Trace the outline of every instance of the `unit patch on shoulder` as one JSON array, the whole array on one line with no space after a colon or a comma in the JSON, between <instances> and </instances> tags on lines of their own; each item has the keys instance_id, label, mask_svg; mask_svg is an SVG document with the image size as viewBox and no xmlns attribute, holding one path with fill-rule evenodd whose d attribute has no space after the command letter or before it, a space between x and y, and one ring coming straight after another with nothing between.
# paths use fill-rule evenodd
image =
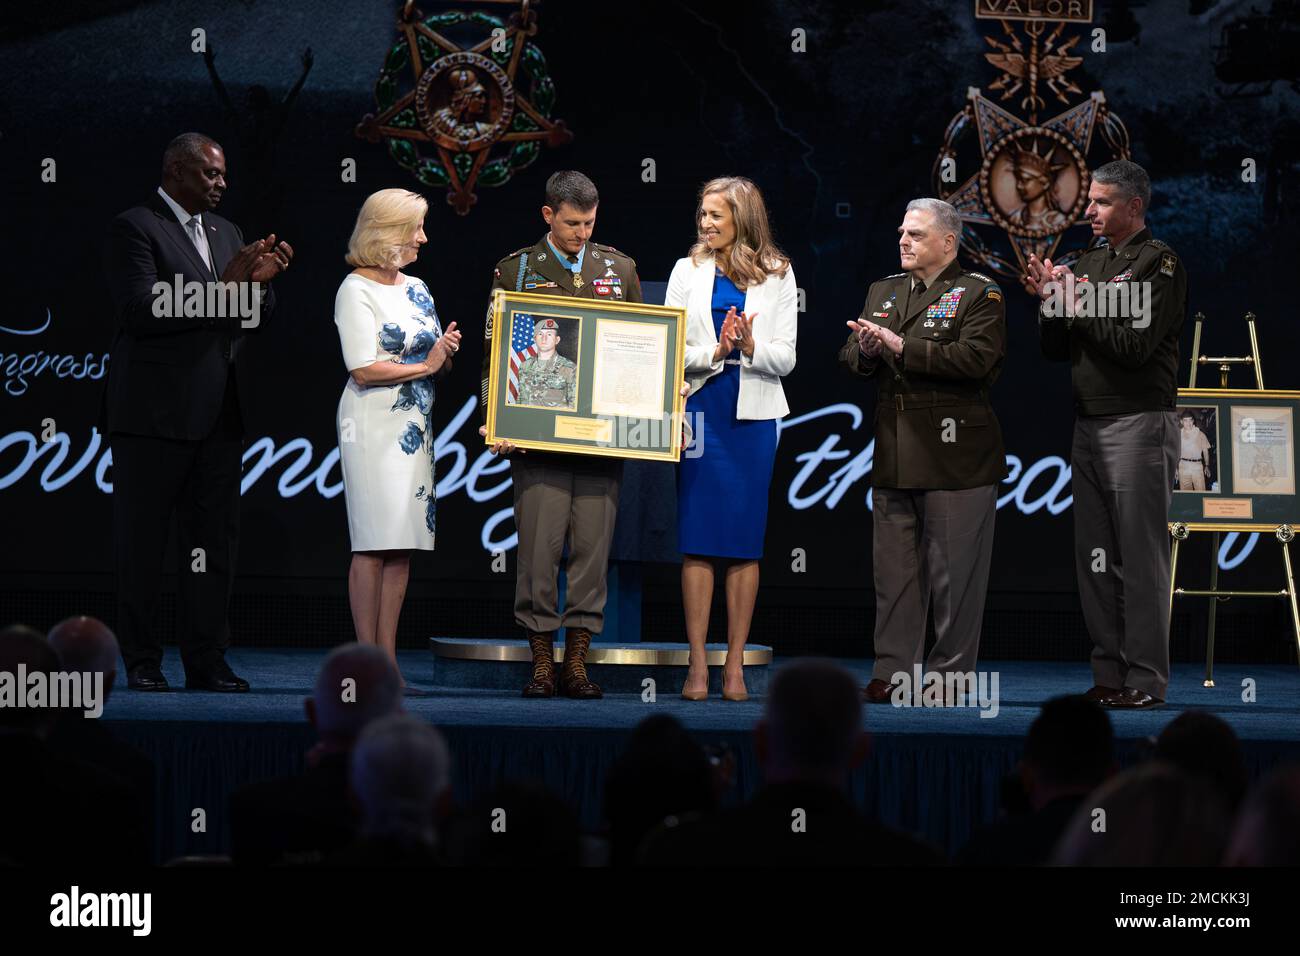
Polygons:
<instances>
[{"instance_id":1,"label":"unit patch on shoulder","mask_svg":"<svg viewBox=\"0 0 1300 956\"><path fill-rule=\"evenodd\" d=\"M1161 259L1160 273L1171 278L1175 273L1177 262L1177 257L1171 253L1164 253Z\"/></svg>"},{"instance_id":2,"label":"unit patch on shoulder","mask_svg":"<svg viewBox=\"0 0 1300 956\"><path fill-rule=\"evenodd\" d=\"M994 301L1002 301L1002 296L1000 292L995 289L991 288L986 293L988 298Z\"/></svg>"}]
</instances>

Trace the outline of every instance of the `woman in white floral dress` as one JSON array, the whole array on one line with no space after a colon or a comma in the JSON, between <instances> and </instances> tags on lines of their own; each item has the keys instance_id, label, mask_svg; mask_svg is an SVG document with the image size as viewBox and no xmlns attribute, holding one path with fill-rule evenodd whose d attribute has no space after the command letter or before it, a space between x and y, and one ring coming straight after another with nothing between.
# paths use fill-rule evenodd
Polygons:
<instances>
[{"instance_id":1,"label":"woman in white floral dress","mask_svg":"<svg viewBox=\"0 0 1300 956\"><path fill-rule=\"evenodd\" d=\"M353 556L349 574L349 597L357 640L382 646L395 659L397 626L409 576L411 551L435 548L435 496L434 453L430 415L434 399L434 376L450 370L450 356L459 349L460 334L452 323L443 331L425 282L399 271L415 259L426 238L422 227L428 204L420 195L401 189L385 189L371 195L363 205L350 240L346 260L354 268L336 292L335 315L345 364L350 376L339 403L337 417L340 455Z\"/></svg>"}]
</instances>

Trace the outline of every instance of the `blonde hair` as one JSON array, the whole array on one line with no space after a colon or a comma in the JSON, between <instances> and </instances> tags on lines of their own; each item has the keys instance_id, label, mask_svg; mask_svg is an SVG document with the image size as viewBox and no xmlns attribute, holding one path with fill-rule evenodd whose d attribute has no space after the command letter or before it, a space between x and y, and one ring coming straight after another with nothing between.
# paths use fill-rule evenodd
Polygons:
<instances>
[{"instance_id":1,"label":"blonde hair","mask_svg":"<svg viewBox=\"0 0 1300 956\"><path fill-rule=\"evenodd\" d=\"M725 261L718 261L724 273L735 282L745 288L762 283L771 275L784 277L791 262L773 241L766 208L761 192L753 182L743 177L721 177L708 181L701 189L696 214L697 229L703 213L702 201L706 195L721 194L729 205L736 234ZM689 256L696 265L709 256L717 254L700 238L690 249Z\"/></svg>"},{"instance_id":2,"label":"blonde hair","mask_svg":"<svg viewBox=\"0 0 1300 956\"><path fill-rule=\"evenodd\" d=\"M422 223L428 208L427 200L415 193L401 188L391 188L377 191L368 197L361 208L348 244L346 262L355 267L393 268L400 260L400 247L410 241L417 227Z\"/></svg>"}]
</instances>

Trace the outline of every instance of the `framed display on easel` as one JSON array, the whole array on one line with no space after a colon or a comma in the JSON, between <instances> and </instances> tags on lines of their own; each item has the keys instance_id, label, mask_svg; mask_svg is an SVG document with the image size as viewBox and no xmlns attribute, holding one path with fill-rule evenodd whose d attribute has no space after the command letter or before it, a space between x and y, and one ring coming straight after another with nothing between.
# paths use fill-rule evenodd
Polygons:
<instances>
[{"instance_id":1,"label":"framed display on easel","mask_svg":"<svg viewBox=\"0 0 1300 956\"><path fill-rule=\"evenodd\" d=\"M1196 314L1189 387L1178 391L1180 450L1169 514L1169 528L1172 539L1170 574L1170 607L1175 597L1209 597L1205 687L1214 687L1213 666L1217 601L1233 597L1279 597L1289 601L1297 653L1300 657L1300 610L1289 548L1300 520L1300 498L1297 494L1297 427L1300 423L1300 391L1265 390L1253 312L1246 315L1252 355L1237 357L1207 357L1199 354L1204 315ZM1281 546L1285 587L1274 591L1223 590L1218 587L1220 533L1225 532L1271 532ZM1179 548L1192 532L1212 533L1209 589L1178 588L1176 582ZM1233 365L1251 365L1257 383L1254 389L1228 389L1228 373ZM1212 364L1220 368L1220 389L1196 388L1197 367Z\"/></svg>"}]
</instances>

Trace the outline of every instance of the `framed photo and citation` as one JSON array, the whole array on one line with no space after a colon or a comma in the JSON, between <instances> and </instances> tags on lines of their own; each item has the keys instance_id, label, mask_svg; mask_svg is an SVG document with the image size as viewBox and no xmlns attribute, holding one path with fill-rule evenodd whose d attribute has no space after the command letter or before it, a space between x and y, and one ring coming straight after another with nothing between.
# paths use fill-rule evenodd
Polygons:
<instances>
[{"instance_id":1,"label":"framed photo and citation","mask_svg":"<svg viewBox=\"0 0 1300 956\"><path fill-rule=\"evenodd\" d=\"M1264 531L1300 521L1300 500L1297 496L1296 474L1300 461L1297 457L1296 427L1300 412L1300 391L1212 389L1179 389L1177 410L1180 423L1180 453L1169 520L1187 525L1192 530Z\"/></svg>"},{"instance_id":2,"label":"framed photo and citation","mask_svg":"<svg viewBox=\"0 0 1300 956\"><path fill-rule=\"evenodd\" d=\"M497 289L492 296L489 388L485 443L508 441L520 448L615 457L678 461L681 453L685 334L685 310L650 304L602 301Z\"/></svg>"}]
</instances>

